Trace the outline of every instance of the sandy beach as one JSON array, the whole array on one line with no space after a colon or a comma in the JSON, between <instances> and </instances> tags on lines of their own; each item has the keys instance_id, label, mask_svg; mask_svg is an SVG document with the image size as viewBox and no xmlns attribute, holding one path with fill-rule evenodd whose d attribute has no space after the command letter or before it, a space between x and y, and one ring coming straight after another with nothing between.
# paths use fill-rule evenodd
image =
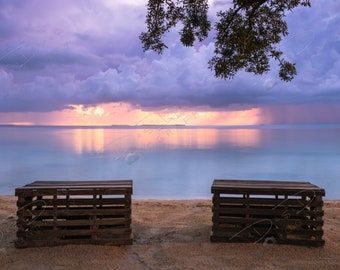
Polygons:
<instances>
[{"instance_id":1,"label":"sandy beach","mask_svg":"<svg viewBox=\"0 0 340 270\"><path fill-rule=\"evenodd\" d=\"M340 269L340 201L325 201L324 210L324 239L326 243L324 247L312 247L268 244L210 243L210 234L212 223L211 201L207 200L170 201L160 200L133 200L132 211L133 245L125 246L72 245L52 247L17 249L13 246L16 238L16 196L0 196L0 257L1 269L115 269L256 269Z\"/></svg>"}]
</instances>

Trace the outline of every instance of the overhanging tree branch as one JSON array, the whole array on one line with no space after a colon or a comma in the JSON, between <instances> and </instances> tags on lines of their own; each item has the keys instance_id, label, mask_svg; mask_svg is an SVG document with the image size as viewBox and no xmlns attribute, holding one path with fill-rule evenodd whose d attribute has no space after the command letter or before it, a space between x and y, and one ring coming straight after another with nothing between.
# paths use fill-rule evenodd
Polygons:
<instances>
[{"instance_id":1,"label":"overhanging tree branch","mask_svg":"<svg viewBox=\"0 0 340 270\"><path fill-rule=\"evenodd\" d=\"M279 76L284 81L291 81L296 74L295 64L289 62L282 57L282 53L276 46L288 32L287 24L284 19L286 12L300 6L310 6L310 0L233 0L233 8L218 12L219 21L215 25L216 36L215 41L215 54L208 63L210 69L215 70L215 76L226 79L232 79L237 72L243 69L257 75L261 75L270 70L269 59L272 58L278 62L280 67ZM184 46L192 46L195 40L201 41L208 36L211 26L207 16L208 0L149 0L147 7L148 11L146 21L148 30L140 35L144 50L152 49L160 54L168 46L161 40L166 32L181 22L183 27L180 33L180 39Z\"/></svg>"}]
</instances>

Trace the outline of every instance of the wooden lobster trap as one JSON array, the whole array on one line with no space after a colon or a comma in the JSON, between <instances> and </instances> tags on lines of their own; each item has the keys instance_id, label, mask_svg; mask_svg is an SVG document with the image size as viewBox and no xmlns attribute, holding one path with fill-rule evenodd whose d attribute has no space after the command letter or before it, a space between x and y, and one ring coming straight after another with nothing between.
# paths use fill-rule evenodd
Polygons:
<instances>
[{"instance_id":1,"label":"wooden lobster trap","mask_svg":"<svg viewBox=\"0 0 340 270\"><path fill-rule=\"evenodd\" d=\"M213 196L213 224L211 238L211 242L254 242L319 246L324 245L323 234L323 202L322 198L325 194L324 190L308 182L268 181L221 180L214 180L211 189Z\"/></svg>"},{"instance_id":2,"label":"wooden lobster trap","mask_svg":"<svg viewBox=\"0 0 340 270\"><path fill-rule=\"evenodd\" d=\"M37 181L16 189L15 194L18 198L17 204L18 208L17 215L17 240L15 244L17 248L29 247L63 245L66 244L100 244L115 245L132 244L131 213L132 180L124 180L122 181Z\"/></svg>"}]
</instances>

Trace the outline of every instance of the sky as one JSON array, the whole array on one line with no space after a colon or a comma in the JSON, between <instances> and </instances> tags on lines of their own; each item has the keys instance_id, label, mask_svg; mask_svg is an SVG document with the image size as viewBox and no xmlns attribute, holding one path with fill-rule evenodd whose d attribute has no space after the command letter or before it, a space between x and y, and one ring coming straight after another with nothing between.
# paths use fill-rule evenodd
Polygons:
<instances>
[{"instance_id":1,"label":"sky","mask_svg":"<svg viewBox=\"0 0 340 270\"><path fill-rule=\"evenodd\" d=\"M296 64L298 75L289 83L279 80L277 63L272 63L271 71L261 77L240 71L232 80L217 79L208 67L208 61L213 56L214 46L213 32L203 43L196 42L194 47L185 47L180 44L176 28L164 37L168 48L161 56L151 51L144 52L138 36L145 30L146 0L61 0L57 1L35 0L0 0L0 124L69 125L113 125L170 124L201 125L303 124L329 124L340 123L340 2L336 0L312 0L312 8L300 7L287 14L289 34L279 45L286 58ZM226 6L226 1L209 1L209 19L216 22L216 12Z\"/></svg>"}]
</instances>

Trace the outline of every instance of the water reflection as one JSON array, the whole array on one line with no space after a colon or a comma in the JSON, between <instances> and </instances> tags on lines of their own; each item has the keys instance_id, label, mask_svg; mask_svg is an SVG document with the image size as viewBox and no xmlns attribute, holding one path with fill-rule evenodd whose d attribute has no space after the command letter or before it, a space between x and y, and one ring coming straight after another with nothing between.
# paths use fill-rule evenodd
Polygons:
<instances>
[{"instance_id":1,"label":"water reflection","mask_svg":"<svg viewBox=\"0 0 340 270\"><path fill-rule=\"evenodd\" d=\"M232 129L224 128L180 128L176 129L164 128L88 128L24 127L0 127L0 162L1 188L0 193L5 194L19 186L35 180L58 180L62 179L79 180L134 179L134 196L141 198L210 198L210 185L213 178L238 179L259 179L305 181L310 181L326 189L327 198L339 198L340 182L340 128L328 129L299 129L289 128L279 129L257 128Z\"/></svg>"},{"instance_id":2,"label":"water reflection","mask_svg":"<svg viewBox=\"0 0 340 270\"><path fill-rule=\"evenodd\" d=\"M257 129L231 129L227 130L224 130L224 133L220 132L216 132L219 130L215 130L215 132L218 136L217 142L224 144L228 144L239 147L257 147L260 145L261 139L261 130ZM222 135L223 137L220 136Z\"/></svg>"},{"instance_id":3,"label":"water reflection","mask_svg":"<svg viewBox=\"0 0 340 270\"><path fill-rule=\"evenodd\" d=\"M210 129L74 129L72 139L74 140L70 142L68 134L64 134L63 144L72 149L79 154L92 152L101 153L107 152L128 151L132 149L172 149L179 148L202 149L207 149L216 148L227 145L238 147L257 147L261 140L261 131L256 129L230 129L226 130Z\"/></svg>"},{"instance_id":4,"label":"water reflection","mask_svg":"<svg viewBox=\"0 0 340 270\"><path fill-rule=\"evenodd\" d=\"M105 151L105 143L104 130L102 129L75 129L74 132L73 137L73 141L71 145L75 152L79 154L81 154L85 152L94 152L101 153ZM70 140L65 140L66 143Z\"/></svg>"}]
</instances>

